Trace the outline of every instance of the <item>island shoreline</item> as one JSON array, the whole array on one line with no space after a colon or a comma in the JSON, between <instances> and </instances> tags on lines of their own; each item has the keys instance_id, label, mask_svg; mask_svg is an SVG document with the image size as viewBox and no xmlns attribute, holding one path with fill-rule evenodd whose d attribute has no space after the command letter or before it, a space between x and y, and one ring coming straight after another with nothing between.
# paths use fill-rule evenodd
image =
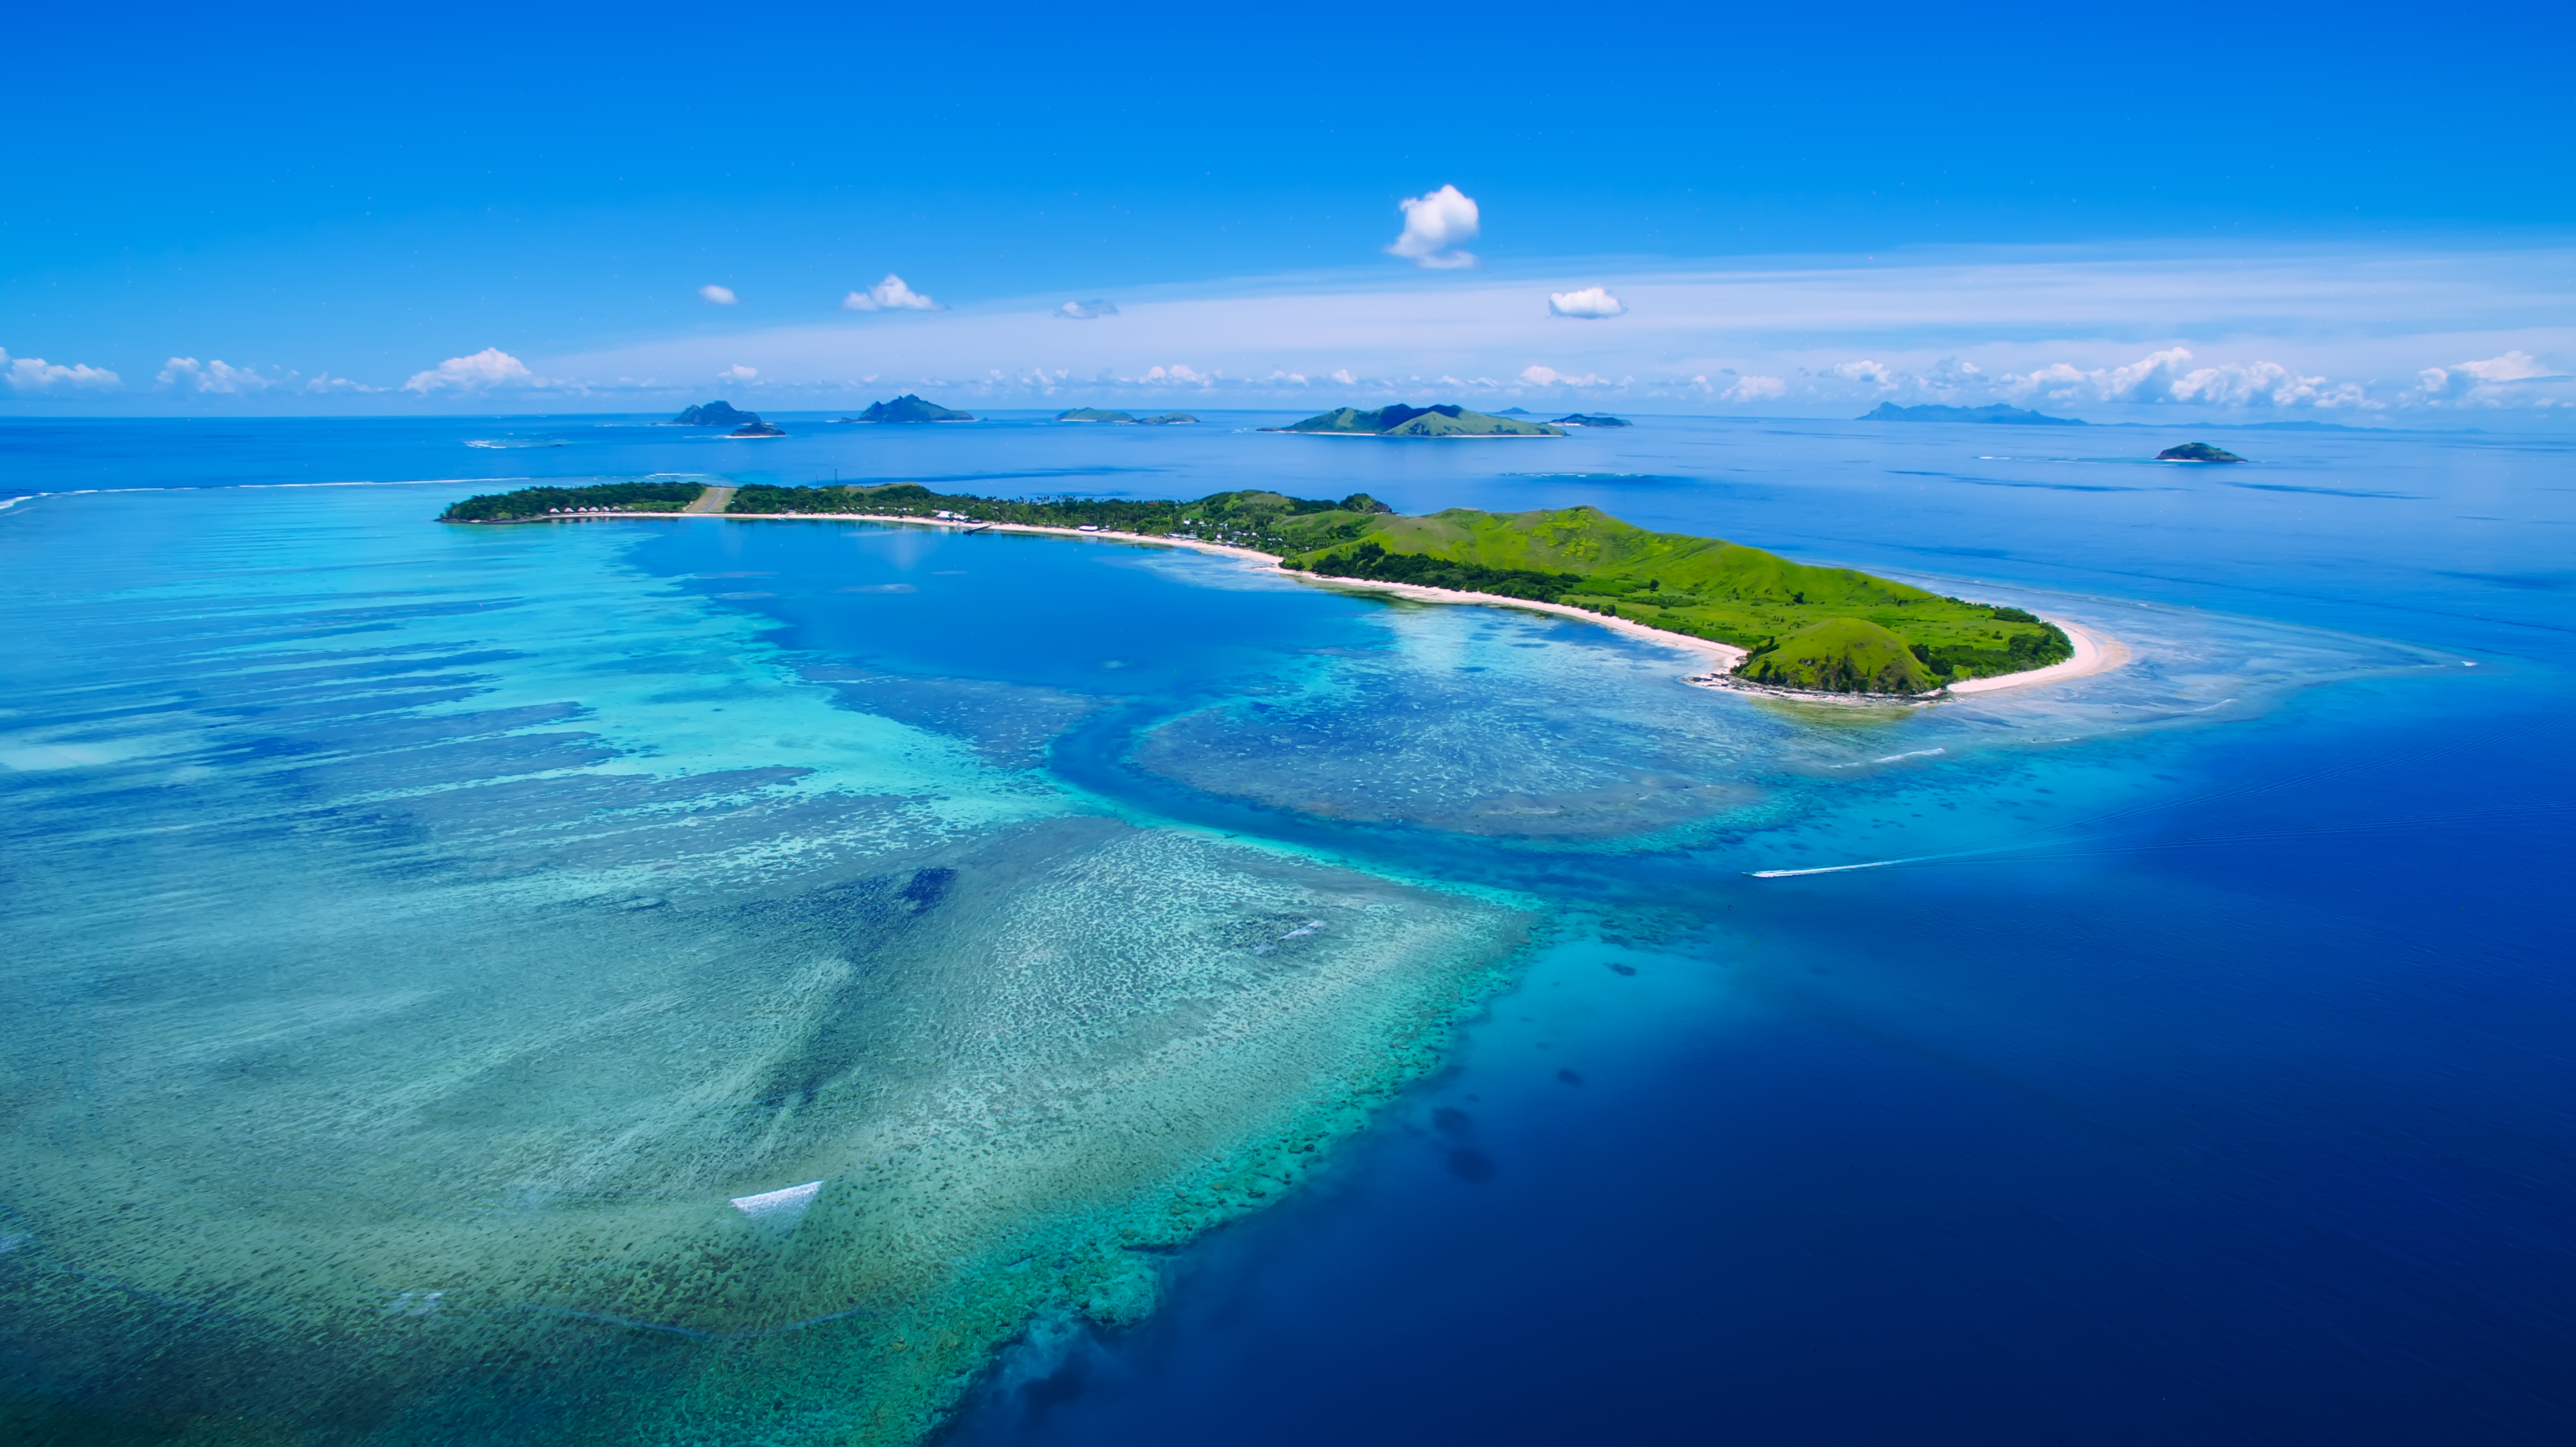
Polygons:
<instances>
[{"instance_id":1,"label":"island shoreline","mask_svg":"<svg viewBox=\"0 0 2576 1447\"><path fill-rule=\"evenodd\" d=\"M1503 607L1550 614L1594 625L1669 650L1715 660L1716 670L1683 679L1692 686L1805 702L1921 706L1949 698L2085 677L2124 665L2131 658L2128 648L2106 635L2060 619L2043 619L2064 631L2076 650L2073 658L2035 670L1972 679L1921 694L1846 694L1782 689L1746 682L1727 673L1748 656L1748 649L1659 628L1643 622L1563 604L1379 580L1320 575L1288 569L1271 553L1203 540L1109 530L995 522L989 523L875 514L597 513L527 519L532 522L576 522L641 518L715 517L727 521L845 522L1105 540L1191 550L1257 564L1265 571L1309 585L1379 592L1430 603Z\"/></svg>"}]
</instances>

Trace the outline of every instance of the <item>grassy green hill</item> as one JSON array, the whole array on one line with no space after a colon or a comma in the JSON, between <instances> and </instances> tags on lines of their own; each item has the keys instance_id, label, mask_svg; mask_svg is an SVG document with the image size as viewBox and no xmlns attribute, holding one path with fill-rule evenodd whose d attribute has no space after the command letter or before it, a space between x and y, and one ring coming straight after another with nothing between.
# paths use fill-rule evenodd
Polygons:
<instances>
[{"instance_id":1,"label":"grassy green hill","mask_svg":"<svg viewBox=\"0 0 2576 1447\"><path fill-rule=\"evenodd\" d=\"M2021 671L2071 657L2072 645L2058 629L2022 611L1970 603L1852 570L1809 566L1724 540L1650 532L1589 507L1507 514L1455 509L1425 517L1316 515L1288 520L1291 550L1282 565L1319 574L1403 581L1568 603L1753 650L1740 675L1779 686L1846 692L1915 693L1968 677Z\"/></svg>"}]
</instances>

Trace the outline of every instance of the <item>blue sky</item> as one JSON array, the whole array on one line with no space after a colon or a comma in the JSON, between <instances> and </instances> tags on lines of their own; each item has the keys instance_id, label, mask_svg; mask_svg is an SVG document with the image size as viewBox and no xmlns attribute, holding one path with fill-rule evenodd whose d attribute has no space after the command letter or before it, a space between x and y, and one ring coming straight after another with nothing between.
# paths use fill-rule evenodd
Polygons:
<instances>
[{"instance_id":1,"label":"blue sky","mask_svg":"<svg viewBox=\"0 0 2576 1447\"><path fill-rule=\"evenodd\" d=\"M42 412L651 410L716 391L785 410L931 386L996 405L1192 396L1207 406L1458 396L1836 416L1869 399L2039 402L2108 419L2143 407L2439 420L2507 409L2539 422L2576 400L2576 178L2566 134L2568 11L2534 3L2456 15L2398 6L1926 7L1565 7L1400 11L1382 7L556 8L463 5L28 13L12 29L13 180L0 219L0 410ZM895 278L940 309L845 303ZM1407 247L1401 205L1450 187L1474 207L1433 201Z\"/></svg>"}]
</instances>

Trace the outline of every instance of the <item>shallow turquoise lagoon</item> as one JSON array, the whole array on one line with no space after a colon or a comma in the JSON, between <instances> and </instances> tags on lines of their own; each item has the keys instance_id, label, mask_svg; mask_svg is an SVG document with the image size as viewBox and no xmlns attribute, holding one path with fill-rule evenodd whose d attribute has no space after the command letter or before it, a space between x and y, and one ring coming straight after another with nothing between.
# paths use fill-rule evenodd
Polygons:
<instances>
[{"instance_id":1,"label":"shallow turquoise lagoon","mask_svg":"<svg viewBox=\"0 0 2576 1447\"><path fill-rule=\"evenodd\" d=\"M1258 1215L1275 1261L1343 1231L1401 1233L1434 1188L1374 1165L1424 1140L1444 1191L1548 1169L1512 1123L1550 1120L1607 1059L1693 1059L1781 1000L1830 991L1896 1056L1967 1061L2047 1034L1975 985L1851 963L1837 929L1913 957L1985 933L2044 960L2024 922L2130 880L2135 861L2263 839L2225 803L2370 771L2343 750L2360 717L2525 716L2563 686L2534 612L2442 625L2460 600L2545 594L2546 555L2448 537L2447 570L2358 544L2379 494L2511 492L2515 461L2412 451L2356 482L2331 441L2264 491L2110 460L1978 458L1950 428L1864 470L1827 459L1852 439L1639 429L1554 473L1486 453L1315 453L1249 434L1066 440L1037 427L846 443L849 469L1182 494L1253 482L1423 506L1600 503L1627 516L1899 572L2098 627L2132 655L2102 677L1901 711L1792 705L1688 688L1689 657L1542 614L1391 603L1170 549L846 524L667 519L513 528L443 528L426 520L473 484L171 487L37 496L0 512L7 600L0 819L0 1307L10 1421L63 1440L908 1442L968 1400L967 1432L1203 1440L1213 1428L1146 1390L1029 1416L1097 1353L1132 1350L1176 1392L1233 1368L1153 1363L1153 1333L1194 1321L1209 1227ZM565 458L564 475L679 470L666 434L511 451L492 425L267 426L206 461L155 432L13 434L12 477L103 468L116 485L347 480L426 460ZM2411 814L2532 828L2534 795ZM2259 584L2226 556L2250 527L2279 544ZM1929 500L1904 463L1947 448L1952 491ZM2315 761L2242 778L2229 762L2285 743ZM1544 1260L1549 1226L1536 1214L1489 1225ZM2144 1068L2100 1017L2090 1056ZM1598 1198L1654 1194L1593 1162ZM2420 580L2357 602L2375 568ZM1758 871L1887 866L1765 882ZM2175 581L2186 552L2224 577Z\"/></svg>"}]
</instances>

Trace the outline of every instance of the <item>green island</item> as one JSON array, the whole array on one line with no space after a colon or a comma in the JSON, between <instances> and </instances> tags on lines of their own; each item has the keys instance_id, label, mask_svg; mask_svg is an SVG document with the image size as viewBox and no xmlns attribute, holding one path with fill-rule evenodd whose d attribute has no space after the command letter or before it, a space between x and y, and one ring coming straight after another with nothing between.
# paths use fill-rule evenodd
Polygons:
<instances>
[{"instance_id":1,"label":"green island","mask_svg":"<svg viewBox=\"0 0 2576 1447\"><path fill-rule=\"evenodd\" d=\"M1400 403L1377 409L1340 408L1279 428L1261 429L1266 431L1326 435L1409 437L1564 436L1565 432L1554 426L1468 410L1450 403L1417 409Z\"/></svg>"},{"instance_id":2,"label":"green island","mask_svg":"<svg viewBox=\"0 0 2576 1447\"><path fill-rule=\"evenodd\" d=\"M438 520L463 523L537 520L556 515L579 513L680 513L706 493L702 483L639 481L566 487L537 486L506 493L473 496L448 507Z\"/></svg>"},{"instance_id":3,"label":"green island","mask_svg":"<svg viewBox=\"0 0 2576 1447\"><path fill-rule=\"evenodd\" d=\"M676 416L671 425L703 427L761 426L762 420L757 414L733 408L727 401L719 400L708 403L690 406Z\"/></svg>"},{"instance_id":4,"label":"green island","mask_svg":"<svg viewBox=\"0 0 2576 1447\"><path fill-rule=\"evenodd\" d=\"M2208 463L2243 463L2246 459L2210 444L2192 442L2164 449L2157 454L2156 460Z\"/></svg>"},{"instance_id":5,"label":"green island","mask_svg":"<svg viewBox=\"0 0 2576 1447\"><path fill-rule=\"evenodd\" d=\"M975 421L972 414L931 403L912 394L905 394L892 399L872 404L857 417L840 417L832 420L841 423L908 424Z\"/></svg>"},{"instance_id":6,"label":"green island","mask_svg":"<svg viewBox=\"0 0 2576 1447\"><path fill-rule=\"evenodd\" d=\"M1753 684L1795 691L1908 697L1935 691L1951 683L2036 669L2073 657L2073 644L2060 628L2020 609L1974 603L1849 569L1812 566L1721 539L1650 532L1588 506L1514 513L1453 509L1422 517L1402 516L1363 492L1335 501L1294 498L1270 491L1226 491L1191 501L1050 497L1014 499L939 493L917 483L820 486L742 485L724 500L723 512L737 516L861 516L1104 531L1227 545L1276 556L1284 569L1307 574L1471 592L1566 606L1748 651L1733 676ZM700 483L636 483L537 489L467 499L446 510L444 522L511 522L585 512L680 512L702 495Z\"/></svg>"},{"instance_id":7,"label":"green island","mask_svg":"<svg viewBox=\"0 0 2576 1447\"><path fill-rule=\"evenodd\" d=\"M1193 424L1201 420L1191 414L1175 412L1140 418L1125 411L1082 408L1059 413L1055 420L1061 422L1077 422L1151 426Z\"/></svg>"}]
</instances>

